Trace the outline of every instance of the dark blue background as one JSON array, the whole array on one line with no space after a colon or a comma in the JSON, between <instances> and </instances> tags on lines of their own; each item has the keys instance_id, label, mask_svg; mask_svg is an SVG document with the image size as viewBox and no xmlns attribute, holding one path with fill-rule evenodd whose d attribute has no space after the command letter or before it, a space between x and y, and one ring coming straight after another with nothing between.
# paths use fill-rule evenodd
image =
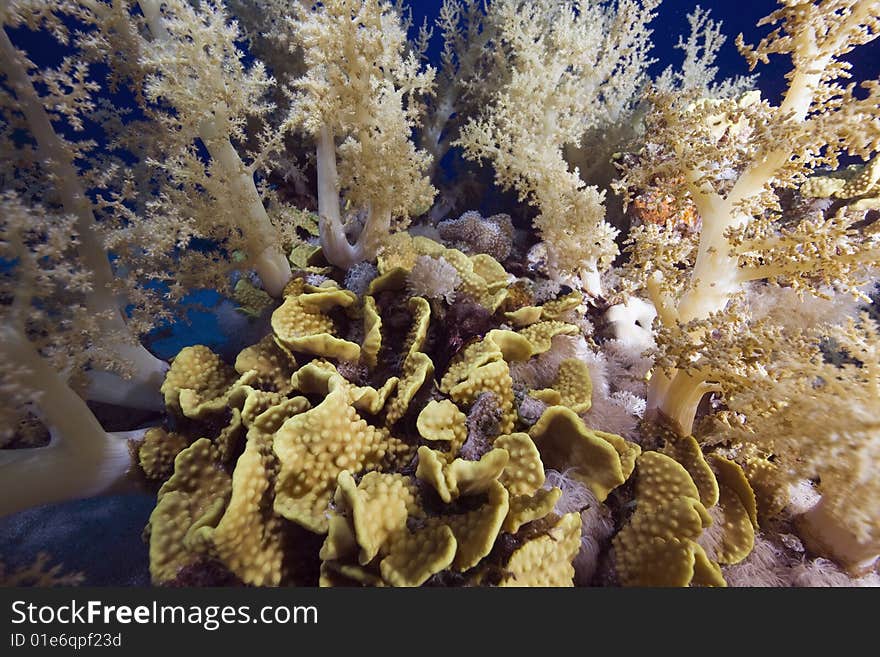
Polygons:
<instances>
[{"instance_id":1,"label":"dark blue background","mask_svg":"<svg viewBox=\"0 0 880 657\"><path fill-rule=\"evenodd\" d=\"M651 57L659 60L650 71L652 75L658 74L670 64L677 66L682 62L682 51L675 48L679 37L687 38L690 31L687 16L698 5L711 11L711 19L722 22L722 33L728 37L718 57L716 64L719 68L719 78L749 74L748 67L734 44L736 36L742 32L747 44L753 45L773 29L768 26L756 28L758 21L774 11L779 5L772 0L750 1L722 0L695 3L684 0L663 0L657 10L657 17L651 24L654 46ZM790 59L782 56L773 56L768 65L759 65L755 72L759 74L759 86L764 96L774 102L778 101L785 88L784 74L790 69ZM858 49L846 58L856 65L854 72L856 79L877 78L880 73L880 39ZM411 3L415 29L426 17L430 20L436 16L442 3L438 0ZM429 53L434 62L438 61L442 43L437 29Z\"/></svg>"}]
</instances>

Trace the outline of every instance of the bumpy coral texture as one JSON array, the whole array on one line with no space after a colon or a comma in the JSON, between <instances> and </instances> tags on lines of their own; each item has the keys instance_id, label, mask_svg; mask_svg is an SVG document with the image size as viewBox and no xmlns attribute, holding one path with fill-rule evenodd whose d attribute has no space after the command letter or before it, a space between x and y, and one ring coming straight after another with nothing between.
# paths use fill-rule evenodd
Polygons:
<instances>
[{"instance_id":1,"label":"bumpy coral texture","mask_svg":"<svg viewBox=\"0 0 880 657\"><path fill-rule=\"evenodd\" d=\"M609 563L618 581L629 585L724 585L720 564L734 565L751 553L757 530L758 502L743 468L719 453L706 454L695 439L667 434L662 451L648 451L619 435L593 428L584 419L607 392L607 375L575 326L561 319L542 319L518 330L492 329L455 355L442 373L434 373L429 337L438 319L423 296L391 303L388 294L402 293L404 282L391 269L371 286L373 294L354 301L331 283L316 288L296 282L287 287L297 302L283 311L290 316L279 328L304 325L297 312L314 321L315 310L345 301L331 328L342 335L346 324L364 324L376 374L388 377L380 387L354 384L340 373L354 372L338 354L297 366L298 356L313 345L267 338L239 354L234 372L204 348L188 351L169 375L166 387L173 412L184 416L194 362L211 374L198 400L213 413L191 417L221 425L182 451L150 523L155 580L165 581L211 557L245 584L274 585L293 582L409 586L446 582L508 586L574 584L608 576ZM307 555L318 580L305 580L288 566L294 527L323 538L323 547ZM616 528L612 509L629 495L625 483L635 475L635 513ZM520 416L513 396L518 388L541 405L534 423ZM566 317L576 301L569 295L538 308L549 317ZM389 371L380 360L389 344L401 345L399 363ZM154 431L143 456L161 452L168 434ZM444 247L422 240L416 248L442 253ZM157 456L146 462L166 463L168 458ZM231 462L231 477L221 465Z\"/></svg>"},{"instance_id":2,"label":"bumpy coral texture","mask_svg":"<svg viewBox=\"0 0 880 657\"><path fill-rule=\"evenodd\" d=\"M168 583L180 574L213 562L242 582L257 585L303 583L413 586L454 576L472 584L525 585L572 585L575 570L572 563L582 543L579 513L553 513L562 491L545 484L545 463L558 457L548 440L543 445L527 433L513 431L518 422L508 362L525 361L549 349L554 336L576 332L576 328L561 321L542 321L518 331L492 330L457 356L437 382L427 340L435 319L428 301L419 296L389 306L384 286L401 291L401 279L385 278L359 301L331 283L313 287L297 279L287 287L287 300L276 310L275 333L240 352L232 369L204 346L183 351L164 385L171 413L202 425L189 430L209 436L194 440L157 430L140 446L145 470L160 478L167 477L149 527L153 580ZM300 356L314 356L316 342L301 339L319 335L324 346L348 324L365 322L364 350L378 358L392 342L404 345L398 372L379 387L357 385L340 374L349 370L342 351L332 349L300 367ZM564 399L577 406L589 401L590 389L586 366L566 362L558 379ZM632 445L609 433L603 441L620 484L632 469ZM292 558L298 530L324 537L322 549ZM312 563L318 580L305 580L290 558ZM472 264L492 277L492 261L477 260ZM191 412L208 404L212 413ZM371 362L377 372L385 366L377 359ZM168 460L179 451L172 469ZM338 308L334 319L326 312Z\"/></svg>"}]
</instances>

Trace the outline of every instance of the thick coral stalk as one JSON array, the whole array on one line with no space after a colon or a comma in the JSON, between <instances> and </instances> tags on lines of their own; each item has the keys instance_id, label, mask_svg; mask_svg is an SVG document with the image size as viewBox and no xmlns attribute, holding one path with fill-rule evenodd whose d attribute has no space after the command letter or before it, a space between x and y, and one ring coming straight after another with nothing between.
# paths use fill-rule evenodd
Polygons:
<instances>
[{"instance_id":1,"label":"thick coral stalk","mask_svg":"<svg viewBox=\"0 0 880 657\"><path fill-rule=\"evenodd\" d=\"M698 406L706 393L719 390L718 386L708 382L704 378L692 375L683 371L677 371L671 379L662 373L655 373L652 377L648 390L647 408L658 415L660 420L681 435L690 435L693 431L693 426Z\"/></svg>"},{"instance_id":2,"label":"thick coral stalk","mask_svg":"<svg viewBox=\"0 0 880 657\"><path fill-rule=\"evenodd\" d=\"M101 331L109 338L101 347L115 354L130 367L131 379L124 380L104 372L101 377L113 377L120 388L113 396L117 398L123 389L144 388L158 390L167 369L167 364L154 356L131 335L123 316L119 301L112 292L113 274L89 200L81 186L71 152L54 130L49 116L26 71L26 66L4 29L0 29L0 67L17 98L21 112L25 116L42 158L54 175L59 196L65 211L76 218L75 226L78 235L77 254L91 275L94 289L87 297L88 308L99 318ZM161 409L162 405L158 394L145 396L138 393L139 407ZM94 390L94 401L113 401L102 394L109 386ZM130 341L118 336L130 336Z\"/></svg>"},{"instance_id":3,"label":"thick coral stalk","mask_svg":"<svg viewBox=\"0 0 880 657\"><path fill-rule=\"evenodd\" d=\"M407 53L405 30L392 4L370 0L337 0L323 3L304 3L295 10L291 24L301 49L306 72L292 84L300 92L294 99L290 121L315 140L321 244L326 261L343 269L373 258L393 226L395 230L405 229L410 218L429 211L436 192L424 174L431 160L427 153L416 148L411 137L418 123L420 99L433 91L434 69L422 70L414 53ZM346 207L365 214L365 223L354 243L350 243L340 207L340 195L344 192Z\"/></svg>"},{"instance_id":4,"label":"thick coral stalk","mask_svg":"<svg viewBox=\"0 0 880 657\"><path fill-rule=\"evenodd\" d=\"M267 214L254 181L253 175L245 165L227 136L220 134L215 122L207 122L201 126L200 135L212 159L230 182L231 192L234 197L242 199L246 209L243 228L253 245L254 265L266 291L274 297L280 297L284 288L292 275L289 262L278 244L278 235Z\"/></svg>"},{"instance_id":5,"label":"thick coral stalk","mask_svg":"<svg viewBox=\"0 0 880 657\"><path fill-rule=\"evenodd\" d=\"M327 126L323 126L318 134L316 141L317 182L320 223L320 236L324 257L333 265L346 269L364 259L356 245L352 245L347 240L342 222L339 195L339 179L336 164L336 149L333 134Z\"/></svg>"},{"instance_id":6,"label":"thick coral stalk","mask_svg":"<svg viewBox=\"0 0 880 657\"><path fill-rule=\"evenodd\" d=\"M316 141L316 150L320 235L323 255L329 263L346 270L360 262L375 258L381 239L390 232L391 222L391 212L368 209L367 220L355 244L349 243L341 218L339 180L336 164L336 148L333 134L327 126L323 126L318 134Z\"/></svg>"},{"instance_id":7,"label":"thick coral stalk","mask_svg":"<svg viewBox=\"0 0 880 657\"><path fill-rule=\"evenodd\" d=\"M880 558L880 540L859 540L852 530L844 526L836 515L830 511L826 498L822 497L818 503L797 519L797 526L802 537L813 552L831 557L846 568L852 576L861 576L871 571Z\"/></svg>"},{"instance_id":8,"label":"thick coral stalk","mask_svg":"<svg viewBox=\"0 0 880 657\"><path fill-rule=\"evenodd\" d=\"M131 458L126 438L134 437L138 432L111 435L104 430L86 404L41 356L27 339L11 326L0 329L0 356L16 367L21 385L39 394L38 413L50 431L52 439L48 446L28 449L9 449L0 451L0 517L36 506L101 494L123 482L131 465Z\"/></svg>"},{"instance_id":9,"label":"thick coral stalk","mask_svg":"<svg viewBox=\"0 0 880 657\"><path fill-rule=\"evenodd\" d=\"M119 344L113 346L113 353L117 355L134 370L135 376L127 378L101 370L91 370L88 374L89 383L86 390L86 398L90 400L134 409L157 410L164 410L164 399L159 391L168 369L168 364L152 355L146 348L139 344Z\"/></svg>"},{"instance_id":10,"label":"thick coral stalk","mask_svg":"<svg viewBox=\"0 0 880 657\"><path fill-rule=\"evenodd\" d=\"M753 270L742 269L727 237L728 231L744 227L752 220L751 213L741 210L742 204L766 192L792 156L789 150L776 148L759 152L738 177L729 192L724 196L712 189L708 183L702 182L703 172L697 168L684 172L690 194L701 218L702 226L696 260L690 278L691 284L674 307L663 310L675 321L683 323L707 318L713 313L723 310L734 295L741 292L745 283L765 275L773 275L773 269ZM846 19L829 34L820 39L814 30L802 28L792 35L792 57L795 64L784 99L776 112L782 122L794 125L802 124L808 117L823 82L823 75L856 27L869 18L876 2L854 2ZM649 409L656 409L662 417L671 418L677 430L686 431L694 424L691 412L697 409L693 397L697 392L691 377L676 375L669 380L659 379L651 387L654 394L649 400Z\"/></svg>"},{"instance_id":11,"label":"thick coral stalk","mask_svg":"<svg viewBox=\"0 0 880 657\"><path fill-rule=\"evenodd\" d=\"M250 255L266 291L272 296L279 297L291 276L290 264L279 246L279 236L266 211L255 183L253 173L244 163L226 132L222 129L219 117L223 116L223 107L214 107L213 113L215 120L205 120L199 127L199 137L204 144L212 160L229 183L230 195L241 202L245 210L238 226L247 237L250 244ZM172 37L164 23L160 9L160 3L156 0L139 0L139 5L146 19L147 25L154 40L161 43L168 43Z\"/></svg>"}]
</instances>

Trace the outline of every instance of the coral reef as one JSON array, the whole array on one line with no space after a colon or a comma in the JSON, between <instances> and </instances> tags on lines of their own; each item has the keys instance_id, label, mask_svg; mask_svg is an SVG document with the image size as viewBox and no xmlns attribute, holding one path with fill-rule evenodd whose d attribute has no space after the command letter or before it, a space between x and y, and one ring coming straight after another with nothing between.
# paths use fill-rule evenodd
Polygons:
<instances>
[{"instance_id":1,"label":"coral reef","mask_svg":"<svg viewBox=\"0 0 880 657\"><path fill-rule=\"evenodd\" d=\"M208 563L247 585L291 584L416 586L430 584L521 586L589 583L611 557L618 582L625 585L725 585L721 565L740 563L752 550L758 525L757 499L742 467L718 453L705 452L693 437L664 436L662 451L646 450L620 436L587 426L583 418L609 394L605 371L595 369L595 356L575 325L558 320L540 320L516 330L492 329L476 337L436 375L432 360L436 346L427 340L435 323L444 321L423 297L412 296L403 304L379 303L368 293L361 302L345 295L330 281L315 289L294 279L272 320L277 332L239 354L234 369L224 365L204 347L185 350L173 361L163 388L171 414L203 424L186 435L152 430L139 448L144 469L155 479L175 454L173 471L162 486L149 528L153 582L171 585L184 573ZM325 336L339 335L369 315L364 341L380 345L357 353L371 362L370 386L343 377L348 356L336 350L315 353L311 342L283 341L278 332L313 321L314 308L300 299L313 295L331 307L343 298L351 301L332 322L328 315L316 323ZM542 404L536 421L520 414L514 402L514 389ZM537 308L542 316L563 316L571 302L564 297ZM390 371L382 350L393 343L404 355ZM401 279L394 281L378 282L408 296ZM419 249L435 252L443 247L422 238ZM635 513L621 515L634 492ZM406 321L388 316L403 311ZM510 366L518 365L516 384Z\"/></svg>"},{"instance_id":2,"label":"coral reef","mask_svg":"<svg viewBox=\"0 0 880 657\"><path fill-rule=\"evenodd\" d=\"M757 24L757 45L735 42L751 70L780 55L789 65L777 100L757 76L719 77L722 25L696 6L677 45L684 60L653 75L652 31L661 0L441 0L438 20L440 59L431 63L433 28L415 29L404 3L385 0L67 0L0 3L0 392L0 514L18 518L30 509L145 487L157 495L145 532L150 577L155 585L336 586L875 586L880 555L880 341L876 291L880 262L880 80L858 79L849 55L880 37L877 0L787 0ZM36 551L0 572L11 585L78 584ZM182 330L198 317L210 325L205 338Z\"/></svg>"},{"instance_id":3,"label":"coral reef","mask_svg":"<svg viewBox=\"0 0 880 657\"><path fill-rule=\"evenodd\" d=\"M363 311L376 317L364 340L383 344L404 344L397 372L377 373L376 387L354 385L336 369L352 355L333 348L319 353L305 335L322 335L321 346L357 320L357 312L343 313L335 320L315 313L348 298L347 312L360 304L329 283L315 289L294 278L272 317L273 335L239 354L233 370L204 347L187 348L174 359L163 387L170 414L197 423L184 434L151 429L139 449L143 469L153 479L167 475L148 528L152 576L155 583L171 584L185 571L211 561L247 585L314 584L299 574L320 571L320 584L420 585L447 572L464 576L463 583L509 585L572 585L572 562L580 547L580 516L576 513L552 513L559 489L542 490L545 460L556 458L549 443L543 450L527 433L512 433L517 421L507 360L527 360L550 348L552 336L577 330L559 321L534 324L519 331L493 330L453 358L432 399L421 394L434 389L434 369L426 342L433 316L426 299L414 295L406 305L409 327L383 317L393 309L364 296ZM565 399L590 399L587 371L576 368L562 377ZM319 551L304 554L293 547L297 531L326 537ZM611 434L600 434L626 454L638 448ZM624 482L618 459L615 479L604 491ZM593 472L600 467L581 459L577 466ZM627 475L634 460L627 456Z\"/></svg>"}]
</instances>

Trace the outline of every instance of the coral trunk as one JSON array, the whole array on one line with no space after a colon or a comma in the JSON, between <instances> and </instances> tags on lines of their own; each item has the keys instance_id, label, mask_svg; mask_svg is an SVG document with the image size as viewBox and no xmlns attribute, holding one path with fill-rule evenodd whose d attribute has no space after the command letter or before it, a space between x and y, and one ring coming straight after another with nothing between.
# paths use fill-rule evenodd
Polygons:
<instances>
[{"instance_id":1,"label":"coral trunk","mask_svg":"<svg viewBox=\"0 0 880 657\"><path fill-rule=\"evenodd\" d=\"M97 495L110 489L123 480L132 463L126 440L105 432L82 398L77 395L22 335L7 329L0 342L0 354L20 367L22 382L41 394L37 413L50 431L52 439L48 446L28 449L8 449L0 452L0 515L6 515L35 506Z\"/></svg>"},{"instance_id":2,"label":"coral trunk","mask_svg":"<svg viewBox=\"0 0 880 657\"><path fill-rule=\"evenodd\" d=\"M680 435L684 436L692 434L697 409L704 395L708 392L715 391L717 387L683 371L677 371L671 379L661 372L654 373L649 386L647 405L648 413L652 415Z\"/></svg>"},{"instance_id":3,"label":"coral trunk","mask_svg":"<svg viewBox=\"0 0 880 657\"><path fill-rule=\"evenodd\" d=\"M844 526L836 516L830 511L824 497L818 503L797 519L797 526L802 537L811 551L832 559L843 567L853 576L861 576L871 571L880 557L880 541L860 541L850 529Z\"/></svg>"}]
</instances>

